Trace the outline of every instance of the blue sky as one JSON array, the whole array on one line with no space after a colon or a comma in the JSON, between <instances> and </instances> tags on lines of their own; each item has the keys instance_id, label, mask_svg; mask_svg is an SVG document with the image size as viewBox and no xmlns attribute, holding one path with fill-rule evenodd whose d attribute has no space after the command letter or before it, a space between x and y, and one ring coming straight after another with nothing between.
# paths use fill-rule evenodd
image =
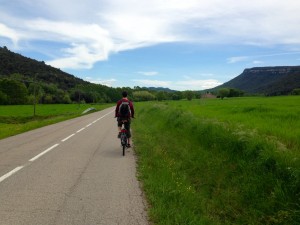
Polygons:
<instances>
[{"instance_id":1,"label":"blue sky","mask_svg":"<svg viewBox=\"0 0 300 225\"><path fill-rule=\"evenodd\" d=\"M90 82L99 83L114 87L130 86L166 87L176 90L201 90L219 85L241 74L245 68L268 66L295 65L300 65L300 2L293 0L238 0L131 0L87 0L83 1L73 0L0 0L0 46L6 46L11 50L26 56L46 63Z\"/></svg>"}]
</instances>

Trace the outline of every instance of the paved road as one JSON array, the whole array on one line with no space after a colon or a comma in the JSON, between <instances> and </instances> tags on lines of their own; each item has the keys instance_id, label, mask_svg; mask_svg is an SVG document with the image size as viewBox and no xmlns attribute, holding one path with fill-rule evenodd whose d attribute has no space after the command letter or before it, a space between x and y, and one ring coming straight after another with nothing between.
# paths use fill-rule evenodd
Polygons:
<instances>
[{"instance_id":1,"label":"paved road","mask_svg":"<svg viewBox=\"0 0 300 225\"><path fill-rule=\"evenodd\" d=\"M45 127L6 139L0 141L0 225L7 225L49 225L63 225L124 224L128 225L141 224L148 224L145 202L136 177L135 158L132 150L127 150L125 158L122 156L120 144L116 137L117 131L112 107L105 110L78 118Z\"/></svg>"}]
</instances>

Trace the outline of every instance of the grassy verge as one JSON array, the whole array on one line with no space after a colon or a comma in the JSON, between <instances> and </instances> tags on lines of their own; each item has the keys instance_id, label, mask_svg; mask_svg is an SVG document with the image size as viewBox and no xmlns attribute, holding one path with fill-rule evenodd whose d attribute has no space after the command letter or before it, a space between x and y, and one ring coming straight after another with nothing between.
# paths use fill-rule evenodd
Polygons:
<instances>
[{"instance_id":1,"label":"grassy verge","mask_svg":"<svg viewBox=\"0 0 300 225\"><path fill-rule=\"evenodd\" d=\"M251 110L247 112L241 110L245 114L243 119L235 119L229 120L223 113L225 109L220 106L218 111L217 104L231 104L214 99L211 106L197 102L190 102L148 103L136 104L137 118L133 124L135 147L139 160L138 172L150 204L150 217L155 224L287 224L300 224L300 173L299 150L296 142L291 145L281 146L282 142L286 141L285 136L277 135L277 128L271 133L267 132L258 125L258 132L246 118L252 118L252 122L257 120L250 114ZM202 116L214 107L214 114L209 116ZM259 99L264 106L269 99ZM266 138L273 134L276 138ZM282 125L287 121L281 120ZM294 113L288 111L284 114Z\"/></svg>"},{"instance_id":2,"label":"grassy verge","mask_svg":"<svg viewBox=\"0 0 300 225\"><path fill-rule=\"evenodd\" d=\"M67 104L69 105L58 104L56 105L52 104L50 105L37 105L36 110L36 116L33 116L33 106L27 105L1 106L0 107L0 139L14 135L34 129L44 126L52 124L69 119L81 116L83 111L90 107L94 108L98 111L108 107L112 106L112 104L105 104L89 105L85 104L83 105Z\"/></svg>"}]
</instances>

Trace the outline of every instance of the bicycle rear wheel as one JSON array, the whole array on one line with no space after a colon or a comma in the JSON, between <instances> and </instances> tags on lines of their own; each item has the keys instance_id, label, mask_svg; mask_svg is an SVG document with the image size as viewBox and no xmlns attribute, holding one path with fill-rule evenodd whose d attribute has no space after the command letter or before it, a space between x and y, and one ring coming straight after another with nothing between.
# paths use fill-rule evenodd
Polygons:
<instances>
[{"instance_id":1,"label":"bicycle rear wheel","mask_svg":"<svg viewBox=\"0 0 300 225\"><path fill-rule=\"evenodd\" d=\"M121 146L123 147L123 156L125 156L125 152L126 146L125 145Z\"/></svg>"},{"instance_id":2,"label":"bicycle rear wheel","mask_svg":"<svg viewBox=\"0 0 300 225\"><path fill-rule=\"evenodd\" d=\"M127 137L127 133L126 129L122 129L121 132L121 142L123 153L122 151L123 155L124 157L125 155L125 151L127 144L128 140Z\"/></svg>"}]
</instances>

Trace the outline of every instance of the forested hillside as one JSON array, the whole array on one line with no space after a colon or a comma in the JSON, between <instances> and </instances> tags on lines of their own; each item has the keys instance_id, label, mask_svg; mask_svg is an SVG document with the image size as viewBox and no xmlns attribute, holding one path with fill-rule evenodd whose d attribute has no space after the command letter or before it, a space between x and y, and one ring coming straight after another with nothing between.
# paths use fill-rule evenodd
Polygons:
<instances>
[{"instance_id":1,"label":"forested hillside","mask_svg":"<svg viewBox=\"0 0 300 225\"><path fill-rule=\"evenodd\" d=\"M61 69L54 68L42 62L22 56L9 50L4 46L0 51L0 104L25 104L33 101L33 98L36 97L37 101L41 103L68 103L81 101L90 102L107 102L116 101L119 97L119 92L115 89L107 87L102 85L90 83L60 70Z\"/></svg>"},{"instance_id":2,"label":"forested hillside","mask_svg":"<svg viewBox=\"0 0 300 225\"><path fill-rule=\"evenodd\" d=\"M173 91L165 88L156 88L134 87L133 89L128 87L120 88L114 88L99 84L90 83L58 69L45 64L46 63L29 58L13 52L5 47L0 47L0 104L32 104L33 102L42 103L63 103L82 102L91 103L116 102L121 96L122 89L128 91L130 98L137 101L173 99L176 100L186 97L191 98L197 93Z\"/></svg>"},{"instance_id":3,"label":"forested hillside","mask_svg":"<svg viewBox=\"0 0 300 225\"><path fill-rule=\"evenodd\" d=\"M57 84L58 88L64 90L68 90L69 88L73 88L77 85L81 84L84 85L88 83L81 79L62 71L58 69L45 64L43 61L39 61L25 57L19 54L13 52L9 50L5 47L1 48L0 46L0 76L3 75L19 74L23 75L27 79L34 79L36 75L37 80L47 83Z\"/></svg>"}]
</instances>

